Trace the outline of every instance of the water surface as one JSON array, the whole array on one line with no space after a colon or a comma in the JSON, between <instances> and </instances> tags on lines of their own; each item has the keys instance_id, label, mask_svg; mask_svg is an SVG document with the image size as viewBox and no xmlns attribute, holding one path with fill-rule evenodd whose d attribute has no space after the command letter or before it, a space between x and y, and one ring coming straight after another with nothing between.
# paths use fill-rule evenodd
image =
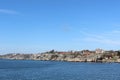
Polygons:
<instances>
[{"instance_id":1,"label":"water surface","mask_svg":"<svg viewBox=\"0 0 120 80\"><path fill-rule=\"evenodd\" d=\"M0 60L0 80L120 80L120 64L118 63L84 63L76 62L78 63L72 62L64 62L46 61L40 61L22 60Z\"/></svg>"}]
</instances>

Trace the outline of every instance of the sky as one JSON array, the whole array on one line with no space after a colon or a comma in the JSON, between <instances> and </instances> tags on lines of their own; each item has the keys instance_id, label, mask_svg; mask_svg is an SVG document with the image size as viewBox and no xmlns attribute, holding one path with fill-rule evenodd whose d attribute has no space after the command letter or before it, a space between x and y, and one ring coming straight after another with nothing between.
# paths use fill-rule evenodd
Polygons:
<instances>
[{"instance_id":1,"label":"sky","mask_svg":"<svg viewBox=\"0 0 120 80\"><path fill-rule=\"evenodd\" d=\"M107 50L119 50L120 48L120 0L0 0L0 54L9 53L37 53L47 51L54 49L59 51L80 50L86 49L93 50L97 48L99 48Z\"/></svg>"}]
</instances>

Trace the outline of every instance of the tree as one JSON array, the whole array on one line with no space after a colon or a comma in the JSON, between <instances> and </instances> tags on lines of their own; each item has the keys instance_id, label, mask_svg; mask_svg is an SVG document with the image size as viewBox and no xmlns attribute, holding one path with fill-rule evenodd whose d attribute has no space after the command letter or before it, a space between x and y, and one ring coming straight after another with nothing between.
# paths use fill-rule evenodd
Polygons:
<instances>
[{"instance_id":1,"label":"tree","mask_svg":"<svg viewBox=\"0 0 120 80\"><path fill-rule=\"evenodd\" d=\"M54 49L50 51L48 52L50 53L55 53Z\"/></svg>"}]
</instances>

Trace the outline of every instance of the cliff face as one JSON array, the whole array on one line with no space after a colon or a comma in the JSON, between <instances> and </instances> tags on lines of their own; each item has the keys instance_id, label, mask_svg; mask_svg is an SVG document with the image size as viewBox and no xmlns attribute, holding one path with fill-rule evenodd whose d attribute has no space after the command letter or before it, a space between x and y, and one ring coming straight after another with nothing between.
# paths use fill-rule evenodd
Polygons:
<instances>
[{"instance_id":1,"label":"cliff face","mask_svg":"<svg viewBox=\"0 0 120 80\"><path fill-rule=\"evenodd\" d=\"M110 51L102 53L98 53L87 51L83 51L79 52L73 52L75 53L71 52L51 52L53 53L49 52L38 54L8 54L0 56L0 58L7 59L13 59L28 60L48 60L61 61L65 61L80 62L120 62L120 53L118 52L110 52Z\"/></svg>"},{"instance_id":2,"label":"cliff face","mask_svg":"<svg viewBox=\"0 0 120 80\"><path fill-rule=\"evenodd\" d=\"M93 56L95 55L89 55L85 56L80 54L60 54L56 53L54 54L41 54L41 56L37 57L37 60L50 60L63 61L71 61L78 62L91 61L96 61L98 59L99 55Z\"/></svg>"},{"instance_id":3,"label":"cliff face","mask_svg":"<svg viewBox=\"0 0 120 80\"><path fill-rule=\"evenodd\" d=\"M25 59L25 60L29 59L33 59L33 55L31 54L7 54L5 55L1 55L0 59L1 58L4 59Z\"/></svg>"}]
</instances>

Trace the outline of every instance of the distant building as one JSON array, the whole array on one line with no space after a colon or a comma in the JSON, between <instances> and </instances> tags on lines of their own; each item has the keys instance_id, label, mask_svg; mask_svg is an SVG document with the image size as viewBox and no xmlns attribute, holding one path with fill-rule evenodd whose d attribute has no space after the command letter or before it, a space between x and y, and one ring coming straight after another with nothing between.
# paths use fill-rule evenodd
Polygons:
<instances>
[{"instance_id":1,"label":"distant building","mask_svg":"<svg viewBox=\"0 0 120 80\"><path fill-rule=\"evenodd\" d=\"M104 53L104 50L98 48L98 49L95 50L95 53Z\"/></svg>"},{"instance_id":2,"label":"distant building","mask_svg":"<svg viewBox=\"0 0 120 80\"><path fill-rule=\"evenodd\" d=\"M91 52L88 50L84 50L82 51L83 55L90 55Z\"/></svg>"}]
</instances>

